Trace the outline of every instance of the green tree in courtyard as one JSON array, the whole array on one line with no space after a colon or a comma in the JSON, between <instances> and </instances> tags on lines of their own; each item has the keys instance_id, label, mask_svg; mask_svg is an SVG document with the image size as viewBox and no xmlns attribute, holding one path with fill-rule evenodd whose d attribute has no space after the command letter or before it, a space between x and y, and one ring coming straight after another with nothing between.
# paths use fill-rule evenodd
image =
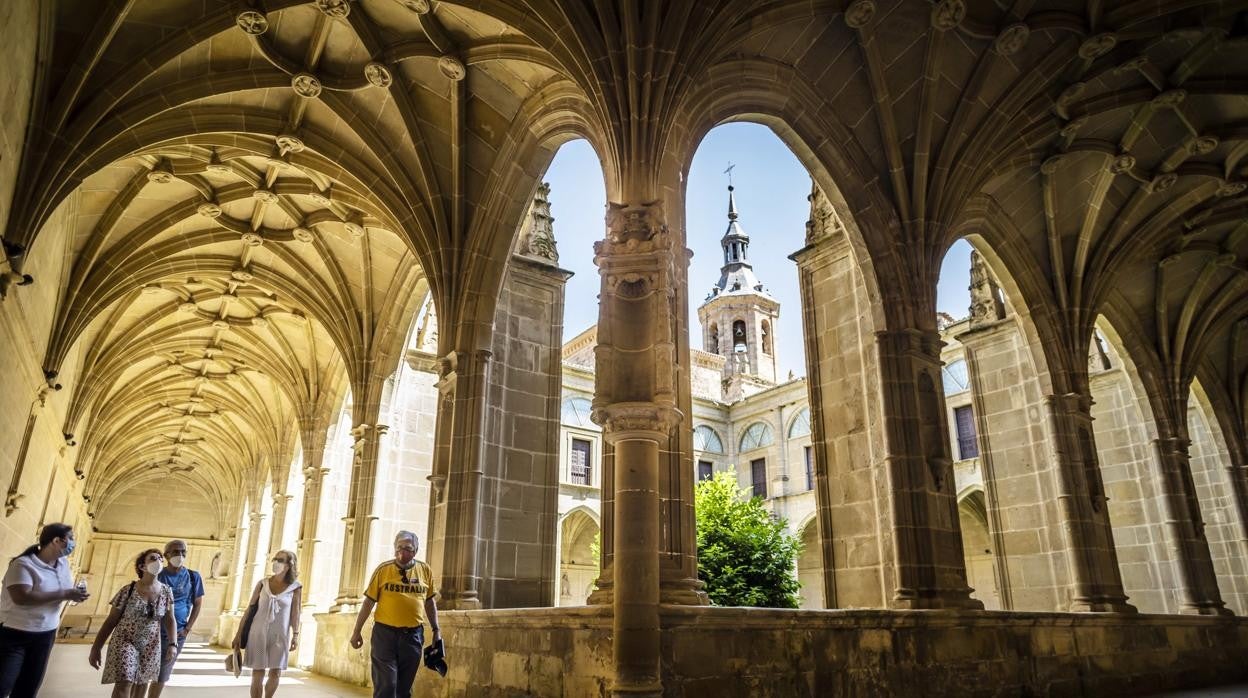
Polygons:
<instances>
[{"instance_id":1,"label":"green tree in courtyard","mask_svg":"<svg viewBox=\"0 0 1248 698\"><path fill-rule=\"evenodd\" d=\"M699 578L704 581L711 601L714 605L797 608L799 604L798 592L800 587L795 574L796 561L801 549L800 539L785 532L786 520L772 518L759 497L747 497L747 492L739 488L736 478L731 473L718 473L711 479L701 481L696 486L695 493Z\"/></svg>"}]
</instances>

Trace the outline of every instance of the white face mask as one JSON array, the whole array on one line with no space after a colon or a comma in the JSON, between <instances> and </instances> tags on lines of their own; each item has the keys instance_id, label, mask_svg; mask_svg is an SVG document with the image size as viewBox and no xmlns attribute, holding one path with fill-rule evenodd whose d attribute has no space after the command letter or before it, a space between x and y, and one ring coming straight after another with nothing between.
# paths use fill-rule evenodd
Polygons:
<instances>
[{"instance_id":1,"label":"white face mask","mask_svg":"<svg viewBox=\"0 0 1248 698\"><path fill-rule=\"evenodd\" d=\"M282 574L286 571L287 567L286 563L274 561L271 565L271 570L274 575L278 575Z\"/></svg>"},{"instance_id":2,"label":"white face mask","mask_svg":"<svg viewBox=\"0 0 1248 698\"><path fill-rule=\"evenodd\" d=\"M162 565L160 561L151 561L145 566L145 570L150 574L154 576L158 574L162 570Z\"/></svg>"},{"instance_id":3,"label":"white face mask","mask_svg":"<svg viewBox=\"0 0 1248 698\"><path fill-rule=\"evenodd\" d=\"M184 561L184 557L180 555L175 555L170 557L168 561L171 566L175 568L181 568Z\"/></svg>"}]
</instances>

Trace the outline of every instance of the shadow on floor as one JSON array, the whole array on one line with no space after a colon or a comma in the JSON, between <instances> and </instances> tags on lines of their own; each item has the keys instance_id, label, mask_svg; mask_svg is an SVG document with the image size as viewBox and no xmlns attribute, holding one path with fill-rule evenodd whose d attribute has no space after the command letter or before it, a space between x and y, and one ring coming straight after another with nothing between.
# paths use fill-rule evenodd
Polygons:
<instances>
[{"instance_id":1,"label":"shadow on floor","mask_svg":"<svg viewBox=\"0 0 1248 698\"><path fill-rule=\"evenodd\" d=\"M249 677L246 673L237 678L224 670L224 651L199 643L188 643L177 663L172 677L162 694L162 698L177 698L181 696L198 696L202 698L221 696L248 697ZM89 666L88 659L90 646L85 644L57 644L52 653L46 678L39 694L41 698L87 698L93 696L109 696L112 686L100 684L100 673ZM284 673L277 695L283 698L354 698L372 695L368 689L327 679L299 669L292 669Z\"/></svg>"}]
</instances>

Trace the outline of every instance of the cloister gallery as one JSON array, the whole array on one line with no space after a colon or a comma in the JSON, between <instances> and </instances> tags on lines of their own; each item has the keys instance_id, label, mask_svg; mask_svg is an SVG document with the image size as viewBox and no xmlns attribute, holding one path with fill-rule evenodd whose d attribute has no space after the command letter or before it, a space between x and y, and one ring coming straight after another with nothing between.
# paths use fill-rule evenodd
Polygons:
<instances>
[{"instance_id":1,"label":"cloister gallery","mask_svg":"<svg viewBox=\"0 0 1248 698\"><path fill-rule=\"evenodd\" d=\"M65 614L66 636L92 635L136 550L184 537L209 589L200 639L228 640L272 550L297 549L304 588L302 665L346 681L367 681L367 656L346 645L369 569L389 555L393 530L414 529L435 575L451 673L419 675L422 694L581 696L1115 695L1248 679L1248 464L1248 4L1241 0L988 2L980 0L13 0L0 4L0 231L0 477L7 484L2 553L16 555L46 522L67 521L78 533L73 565L100 594ZM732 120L765 124L790 148L813 179L805 246L790 252L800 284L806 379L765 378L773 314L762 288L726 286L691 329L685 195L690 159L709 129ZM789 435L799 402L808 475L804 610L710 607L698 577L692 490L705 461L763 487L804 477L800 455L766 462L762 430ZM585 138L600 158L608 205L593 253L601 278L597 328L565 353L563 272L541 215L543 175L561 144ZM601 530L600 567L564 560L585 531L568 527L566 390L576 384L575 426L595 435L601 468L573 484L596 504L576 524ZM970 318L951 325L936 316L936 284L945 250L962 238L976 249ZM742 269L725 234L725 279L751 279ZM754 420L731 404L772 400ZM716 395L694 399L700 374Z\"/></svg>"}]
</instances>

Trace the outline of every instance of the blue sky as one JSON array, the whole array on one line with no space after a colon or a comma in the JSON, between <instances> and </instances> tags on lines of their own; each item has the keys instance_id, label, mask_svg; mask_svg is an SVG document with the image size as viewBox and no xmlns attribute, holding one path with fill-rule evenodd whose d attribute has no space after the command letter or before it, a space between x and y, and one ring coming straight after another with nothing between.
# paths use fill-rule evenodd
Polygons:
<instances>
[{"instance_id":1,"label":"blue sky","mask_svg":"<svg viewBox=\"0 0 1248 698\"><path fill-rule=\"evenodd\" d=\"M749 257L759 278L781 304L777 338L781 377L791 370L800 377L805 371L796 265L787 256L802 247L809 208L810 179L805 169L777 136L763 125L733 122L711 130L700 146L691 165L687 193L687 244L694 254L689 274L691 345L700 347L696 309L718 277L723 255L719 243L727 224L727 177L722 172L731 162L740 224L751 237ZM550 200L561 266L576 273L567 285L564 321L565 341L597 322L599 278L592 260L592 244L603 236L605 195L599 160L587 141L579 140L565 144L556 155L545 179L551 186ZM938 294L938 308L958 318L967 315L970 245L960 240L945 258Z\"/></svg>"}]
</instances>

